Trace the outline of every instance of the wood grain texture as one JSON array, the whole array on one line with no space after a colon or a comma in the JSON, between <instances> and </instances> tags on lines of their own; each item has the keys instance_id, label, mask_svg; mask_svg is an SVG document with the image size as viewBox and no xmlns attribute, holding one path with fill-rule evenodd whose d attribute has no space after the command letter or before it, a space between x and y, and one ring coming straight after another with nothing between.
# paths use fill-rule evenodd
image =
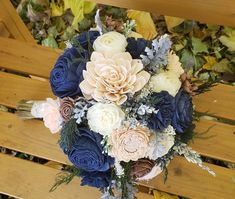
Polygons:
<instances>
[{"instance_id":1,"label":"wood grain texture","mask_svg":"<svg viewBox=\"0 0 235 199\"><path fill-rule=\"evenodd\" d=\"M0 192L9 195L19 198L28 199L85 199L96 199L100 198L101 194L98 189L90 187L84 186L80 186L80 179L75 177L69 185L62 185L53 192L49 192L49 190L54 183L55 182L55 178L59 171L50 167L38 164L30 161L24 160L6 155L0 153L0 174L1 178L0 185ZM137 193L137 199L154 199L155 196L144 193Z\"/></svg>"},{"instance_id":2,"label":"wood grain texture","mask_svg":"<svg viewBox=\"0 0 235 199\"><path fill-rule=\"evenodd\" d=\"M49 188L53 185L55 177L58 172L58 170L31 162L6 155L0 154L0 177L1 175L0 188L1 192L20 198L29 199L48 199L62 199L77 198L81 199L92 198L100 198L100 193L96 189L89 187L79 187L80 182L79 178L74 179L69 185L62 185L55 191L51 193L48 192ZM183 158L179 157L172 161L169 167L169 175L166 184L163 183L163 179L161 175L148 183L141 183L142 185L184 196L199 199L217 199L221 198L232 199L235 193L234 184L231 178L235 176L235 171L220 167L208 164L207 165L217 173L217 177L211 176L191 163L186 162ZM140 194L136 197L140 199L146 199L146 194Z\"/></svg>"},{"instance_id":3,"label":"wood grain texture","mask_svg":"<svg viewBox=\"0 0 235 199\"><path fill-rule=\"evenodd\" d=\"M193 149L197 151L202 155L209 157L226 161L235 163L235 126L223 123L201 119L200 121L196 123L196 127L195 132L196 132L195 137L190 145Z\"/></svg>"},{"instance_id":4,"label":"wood grain texture","mask_svg":"<svg viewBox=\"0 0 235 199\"><path fill-rule=\"evenodd\" d=\"M0 146L15 150L32 155L46 159L51 160L65 164L71 164L64 153L60 149L58 143L59 138L59 134L53 134L44 126L42 121L38 120L22 120L18 118L16 114L9 113L5 112L0 112Z\"/></svg>"},{"instance_id":5,"label":"wood grain texture","mask_svg":"<svg viewBox=\"0 0 235 199\"><path fill-rule=\"evenodd\" d=\"M60 149L57 143L58 143L59 136L58 134L54 135L50 133L48 129L44 126L42 121L36 120L28 120L24 121L18 118L15 114L3 112L0 112L0 145L7 148L22 152L46 159L66 164L71 164L67 159ZM196 124L197 128L196 130L199 134L203 138L195 138L193 143L189 145L195 150L201 154L205 156L231 162L235 162L235 137L234 133L235 131L235 127L233 126L221 123L203 120ZM201 135L200 133L204 132L211 127L208 133ZM204 138L209 137L206 139L202 139Z\"/></svg>"},{"instance_id":6,"label":"wood grain texture","mask_svg":"<svg viewBox=\"0 0 235 199\"><path fill-rule=\"evenodd\" d=\"M1 0L0 4L0 8L1 12L0 13L0 17L4 23L7 27L8 30L12 36L14 38L21 41L24 41L32 43L36 43L36 42L31 34L17 13L15 9L11 3L10 0Z\"/></svg>"},{"instance_id":7,"label":"wood grain texture","mask_svg":"<svg viewBox=\"0 0 235 199\"><path fill-rule=\"evenodd\" d=\"M98 189L93 188L89 187L81 187L79 178L75 178L69 185L61 185L58 189L53 192L49 192L49 190L55 182L55 178L59 171L55 169L32 162L24 160L17 158L11 157L7 155L0 154L0 174L1 178L0 183L0 192L5 194L14 196L18 198L29 199L73 199L77 198L81 199L85 199L89 198L96 199L100 198L100 194Z\"/></svg>"},{"instance_id":8,"label":"wood grain texture","mask_svg":"<svg viewBox=\"0 0 235 199\"><path fill-rule=\"evenodd\" d=\"M206 23L222 25L235 26L235 0L193 0L195 1L183 0L144 0L89 0L98 3L131 9L147 11L153 13L171 16L181 17L181 18L197 20Z\"/></svg>"},{"instance_id":9,"label":"wood grain texture","mask_svg":"<svg viewBox=\"0 0 235 199\"><path fill-rule=\"evenodd\" d=\"M232 178L235 177L235 170L233 170L213 165L209 164L205 164L208 166L216 173L216 177L212 176L205 171L199 168L195 165L186 161L186 160L181 157L177 157L171 162L168 167L168 179L164 185L163 174L160 175L155 178L147 183L139 183L142 185L151 187L160 190L183 196L190 198L197 199L220 199L224 198L229 199L233 199L235 194L235 187Z\"/></svg>"},{"instance_id":10,"label":"wood grain texture","mask_svg":"<svg viewBox=\"0 0 235 199\"><path fill-rule=\"evenodd\" d=\"M3 21L0 19L0 37L7 37L7 38L11 36L9 31L7 29Z\"/></svg>"},{"instance_id":11,"label":"wood grain texture","mask_svg":"<svg viewBox=\"0 0 235 199\"><path fill-rule=\"evenodd\" d=\"M212 90L202 94L194 97L193 101L196 107L197 111L209 114L231 120L235 120L235 86L231 86L223 84L219 84L210 89Z\"/></svg>"},{"instance_id":12,"label":"wood grain texture","mask_svg":"<svg viewBox=\"0 0 235 199\"><path fill-rule=\"evenodd\" d=\"M44 82L35 80L6 73L0 72L0 103L14 108L19 100L24 99L43 99L47 97L53 96L48 82ZM235 121L235 87L227 85L222 84L218 84L218 85L214 87L209 91L205 93L198 96L195 96L193 100L197 111L210 114L215 116L233 120Z\"/></svg>"},{"instance_id":13,"label":"wood grain texture","mask_svg":"<svg viewBox=\"0 0 235 199\"><path fill-rule=\"evenodd\" d=\"M16 107L18 102L23 99L39 100L43 100L48 97L53 97L53 95L51 92L49 84L47 81L41 81L23 77L3 72L0 72L0 104L5 105L11 107Z\"/></svg>"},{"instance_id":14,"label":"wood grain texture","mask_svg":"<svg viewBox=\"0 0 235 199\"><path fill-rule=\"evenodd\" d=\"M58 49L54 49L45 47L35 44L27 43L7 38L0 38L0 46L4 46L5 47L0 49L0 67L7 69L24 73L48 78L51 70L59 55L62 51Z\"/></svg>"}]
</instances>

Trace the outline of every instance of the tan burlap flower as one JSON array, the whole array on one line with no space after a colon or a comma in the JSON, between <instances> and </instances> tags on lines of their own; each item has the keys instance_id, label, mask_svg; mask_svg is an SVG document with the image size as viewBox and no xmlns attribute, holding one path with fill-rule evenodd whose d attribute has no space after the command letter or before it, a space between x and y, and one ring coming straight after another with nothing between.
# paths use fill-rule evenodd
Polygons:
<instances>
[{"instance_id":1,"label":"tan burlap flower","mask_svg":"<svg viewBox=\"0 0 235 199\"><path fill-rule=\"evenodd\" d=\"M81 82L80 87L82 91L84 96L88 99L94 99L98 101L108 100L116 103L119 105L123 103L127 100L127 93L134 93L142 89L149 80L150 76L149 72L143 71L143 65L141 60L136 59L132 59L131 55L127 52L115 53L104 52L106 53L93 52L91 56L91 61L87 63L87 70L83 72L84 81Z\"/></svg>"},{"instance_id":2,"label":"tan burlap flower","mask_svg":"<svg viewBox=\"0 0 235 199\"><path fill-rule=\"evenodd\" d=\"M115 131L112 132L110 138L110 144L112 147L111 152L110 150L110 155L116 158L117 158L118 161L122 161L129 162L130 160L137 161L138 159L146 157L146 156L148 149L149 143L150 133L149 129L140 126L136 126L138 127L132 128L126 127L119 130Z\"/></svg>"}]
</instances>

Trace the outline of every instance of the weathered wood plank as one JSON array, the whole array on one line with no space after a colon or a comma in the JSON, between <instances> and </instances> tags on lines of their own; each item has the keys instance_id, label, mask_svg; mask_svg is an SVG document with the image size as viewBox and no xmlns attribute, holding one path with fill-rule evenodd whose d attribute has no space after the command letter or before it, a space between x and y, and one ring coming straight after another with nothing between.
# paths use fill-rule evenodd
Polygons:
<instances>
[{"instance_id":1,"label":"weathered wood plank","mask_svg":"<svg viewBox=\"0 0 235 199\"><path fill-rule=\"evenodd\" d=\"M235 1L231 0L206 0L208 1L200 0L195 1L183 0L144 0L146 1L140 0L89 0L91 1L103 4L132 9L139 10L147 11L153 13L166 15L179 17L187 19L191 19L196 20L207 23L216 24L222 25L235 26Z\"/></svg>"},{"instance_id":2,"label":"weathered wood plank","mask_svg":"<svg viewBox=\"0 0 235 199\"><path fill-rule=\"evenodd\" d=\"M0 103L12 107L16 107L17 102L22 99L43 99L47 97L53 96L49 87L48 82L43 82L35 80L1 72L0 75ZM233 120L235 121L235 87L227 85L222 84L218 84L218 85L214 87L209 91L205 93L198 96L194 97L194 102L197 111L207 113L215 116Z\"/></svg>"},{"instance_id":3,"label":"weathered wood plank","mask_svg":"<svg viewBox=\"0 0 235 199\"><path fill-rule=\"evenodd\" d=\"M89 195L89 198L100 198L100 194L98 190L94 188L88 187L81 187L79 178L74 179L69 185L63 185L53 192L49 192L49 190L52 186L54 184L56 175L59 171L55 169L35 163L17 158L11 157L7 155L0 154L0 174L1 178L0 183L0 192L7 194L12 195L18 198L29 199L75 199L73 198L86 199Z\"/></svg>"},{"instance_id":4,"label":"weathered wood plank","mask_svg":"<svg viewBox=\"0 0 235 199\"><path fill-rule=\"evenodd\" d=\"M195 132L197 132L193 141L190 145L193 149L197 151L202 155L209 157L226 161L235 163L235 144L234 146L235 140L235 126L226 124L224 123L212 121L201 119L200 121L196 123L196 127Z\"/></svg>"},{"instance_id":5,"label":"weathered wood plank","mask_svg":"<svg viewBox=\"0 0 235 199\"><path fill-rule=\"evenodd\" d=\"M0 176L1 174L0 188L1 192L7 195L10 195L18 198L29 199L27 198L34 199L72 199L76 198L81 199L85 199L89 198L94 199L100 199L101 194L97 189L90 187L84 186L80 186L80 179L75 177L69 185L62 185L53 192L49 192L49 190L54 183L55 182L55 178L59 171L50 167L42 165L28 161L6 155L0 154ZM137 199L154 199L155 196L144 193L137 193Z\"/></svg>"},{"instance_id":6,"label":"weathered wood plank","mask_svg":"<svg viewBox=\"0 0 235 199\"><path fill-rule=\"evenodd\" d=\"M7 28L13 37L14 38L18 40L24 41L32 43L36 43L36 42L19 16L10 1L11 0L1 0L0 4L0 8L1 12L0 13L0 17L4 22L7 27Z\"/></svg>"},{"instance_id":7,"label":"weathered wood plank","mask_svg":"<svg viewBox=\"0 0 235 199\"><path fill-rule=\"evenodd\" d=\"M28 120L24 121L19 119L15 114L3 112L0 112L0 146L30 154L50 160L66 164L70 164L66 157L59 148L57 144L59 138L58 134L56 135L51 134L48 129L44 126L42 122L38 120ZM205 156L214 158L230 162L235 162L235 138L234 134L235 130L235 126L225 124L211 121L202 120L195 125L197 126L196 131L199 133L195 135L203 138L195 138L193 143L189 145L201 154ZM200 135L200 133L205 132L209 127L213 127L206 134ZM34 128L32 131L32 125Z\"/></svg>"},{"instance_id":8,"label":"weathered wood plank","mask_svg":"<svg viewBox=\"0 0 235 199\"><path fill-rule=\"evenodd\" d=\"M38 120L22 120L18 118L16 114L9 113L5 112L0 112L0 146L15 150L32 155L46 159L58 162L65 164L71 164L63 153L58 146L59 134L51 134L49 130L44 126L42 121Z\"/></svg>"},{"instance_id":9,"label":"weathered wood plank","mask_svg":"<svg viewBox=\"0 0 235 199\"><path fill-rule=\"evenodd\" d=\"M77 178L72 181L69 185L63 185L54 192L50 193L48 191L54 182L55 177L58 172L58 170L28 161L5 155L0 154L0 176L1 174L0 188L1 192L12 195L19 198L28 198L32 199L51 198L49 199L58 198L56 199L65 198L74 198L85 199L89 194L89 198L99 198L101 194L97 192L99 191L89 187L79 187L80 180ZM180 157L175 159L169 167L169 175L166 183L164 185L162 175L147 183L141 183L141 184L161 190L192 198L208 199L213 198L224 198L228 199L233 198L235 191L233 182L231 178L235 175L235 171L213 165L207 164L211 168L217 173L217 177L213 177L208 174L194 165L186 162L183 158ZM141 194L136 197L145 199L145 194Z\"/></svg>"},{"instance_id":10,"label":"weathered wood plank","mask_svg":"<svg viewBox=\"0 0 235 199\"><path fill-rule=\"evenodd\" d=\"M194 97L194 104L196 105L196 109L197 111L209 114L227 119L235 121L235 86L233 86L222 84L218 84L218 85L211 88L211 90L200 95Z\"/></svg>"},{"instance_id":11,"label":"weathered wood plank","mask_svg":"<svg viewBox=\"0 0 235 199\"><path fill-rule=\"evenodd\" d=\"M10 33L7 29L3 21L0 19L0 36L3 37L8 37L6 38L10 37Z\"/></svg>"},{"instance_id":12,"label":"weathered wood plank","mask_svg":"<svg viewBox=\"0 0 235 199\"><path fill-rule=\"evenodd\" d=\"M147 183L140 183L140 184L164 191L183 196L190 198L199 199L219 199L224 198L229 199L233 199L235 194L235 190L234 183L232 179L235 175L235 170L233 170L217 166L216 165L206 164L208 166L217 174L215 178L205 171L199 168L195 165L186 161L183 158L179 157L173 160L170 164L168 168L168 179L164 185L163 174L160 175L155 178Z\"/></svg>"},{"instance_id":13,"label":"weathered wood plank","mask_svg":"<svg viewBox=\"0 0 235 199\"><path fill-rule=\"evenodd\" d=\"M50 90L50 87L47 81L41 81L23 77L17 75L13 75L8 73L2 72L0 72L0 104L5 105L12 107L16 107L17 106L17 102L23 99L31 99L40 100L44 99L48 97L53 97L53 96Z\"/></svg>"},{"instance_id":14,"label":"weathered wood plank","mask_svg":"<svg viewBox=\"0 0 235 199\"><path fill-rule=\"evenodd\" d=\"M0 38L0 46L3 46L0 50L0 67L7 69L24 73L48 78L50 73L50 71L54 64L57 58L62 51L58 49L54 49L45 47L35 44L27 43L7 38Z\"/></svg>"}]
</instances>

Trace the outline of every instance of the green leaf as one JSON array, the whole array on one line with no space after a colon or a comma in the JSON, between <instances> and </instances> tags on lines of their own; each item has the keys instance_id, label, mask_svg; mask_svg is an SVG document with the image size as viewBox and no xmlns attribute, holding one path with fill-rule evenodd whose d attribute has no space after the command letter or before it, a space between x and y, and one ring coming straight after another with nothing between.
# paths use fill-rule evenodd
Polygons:
<instances>
[{"instance_id":1,"label":"green leaf","mask_svg":"<svg viewBox=\"0 0 235 199\"><path fill-rule=\"evenodd\" d=\"M198 53L204 53L202 52L208 53L208 48L207 44L203 43L201 39L193 37L192 38L192 45L193 49L192 50L195 55Z\"/></svg>"},{"instance_id":2,"label":"green leaf","mask_svg":"<svg viewBox=\"0 0 235 199\"><path fill-rule=\"evenodd\" d=\"M189 20L187 20L185 21L179 25L171 29L172 32L179 33L187 34L187 33L191 32L196 24L195 21Z\"/></svg>"},{"instance_id":3,"label":"green leaf","mask_svg":"<svg viewBox=\"0 0 235 199\"><path fill-rule=\"evenodd\" d=\"M186 71L193 70L193 69L195 65L195 60L193 55L189 50L185 49L183 49L181 53L181 60L180 60L183 65L183 66Z\"/></svg>"},{"instance_id":4,"label":"green leaf","mask_svg":"<svg viewBox=\"0 0 235 199\"><path fill-rule=\"evenodd\" d=\"M229 67L229 60L227 59L222 59L218 64L217 62L214 66L213 64L212 70L216 72L222 73L227 72L232 73L231 69Z\"/></svg>"},{"instance_id":5,"label":"green leaf","mask_svg":"<svg viewBox=\"0 0 235 199\"><path fill-rule=\"evenodd\" d=\"M42 45L48 47L54 48L58 48L58 45L56 41L53 36L49 35L46 39L42 40Z\"/></svg>"},{"instance_id":6,"label":"green leaf","mask_svg":"<svg viewBox=\"0 0 235 199\"><path fill-rule=\"evenodd\" d=\"M56 38L59 34L57 30L56 26L54 26L50 27L47 31L49 36Z\"/></svg>"}]
</instances>

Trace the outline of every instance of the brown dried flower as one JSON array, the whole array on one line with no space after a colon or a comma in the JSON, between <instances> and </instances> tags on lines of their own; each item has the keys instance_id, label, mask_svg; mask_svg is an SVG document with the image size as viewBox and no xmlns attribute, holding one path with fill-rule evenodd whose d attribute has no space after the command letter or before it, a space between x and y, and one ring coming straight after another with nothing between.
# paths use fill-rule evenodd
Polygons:
<instances>
[{"instance_id":1,"label":"brown dried flower","mask_svg":"<svg viewBox=\"0 0 235 199\"><path fill-rule=\"evenodd\" d=\"M195 94L194 90L195 92L198 88L196 85L191 82L191 79L187 73L183 73L180 77L180 79L182 83L182 88L183 88L185 92L190 93L188 94L193 95Z\"/></svg>"},{"instance_id":2,"label":"brown dried flower","mask_svg":"<svg viewBox=\"0 0 235 199\"><path fill-rule=\"evenodd\" d=\"M63 97L65 98L61 99L60 104L60 113L65 122L69 120L71 116L71 114L75 106L75 102L72 98L68 97Z\"/></svg>"},{"instance_id":3,"label":"brown dried flower","mask_svg":"<svg viewBox=\"0 0 235 199\"><path fill-rule=\"evenodd\" d=\"M112 16L106 16L105 19L105 23L106 27L110 30L108 31L114 31L114 30L118 32L122 32L124 27L123 24L123 22L122 21L117 19L113 19Z\"/></svg>"},{"instance_id":4,"label":"brown dried flower","mask_svg":"<svg viewBox=\"0 0 235 199\"><path fill-rule=\"evenodd\" d=\"M142 158L144 159L139 159L139 160L133 163L131 171L131 176L135 178L140 178L144 176L150 172L155 165L154 161L152 160L146 159L148 158Z\"/></svg>"}]
</instances>

